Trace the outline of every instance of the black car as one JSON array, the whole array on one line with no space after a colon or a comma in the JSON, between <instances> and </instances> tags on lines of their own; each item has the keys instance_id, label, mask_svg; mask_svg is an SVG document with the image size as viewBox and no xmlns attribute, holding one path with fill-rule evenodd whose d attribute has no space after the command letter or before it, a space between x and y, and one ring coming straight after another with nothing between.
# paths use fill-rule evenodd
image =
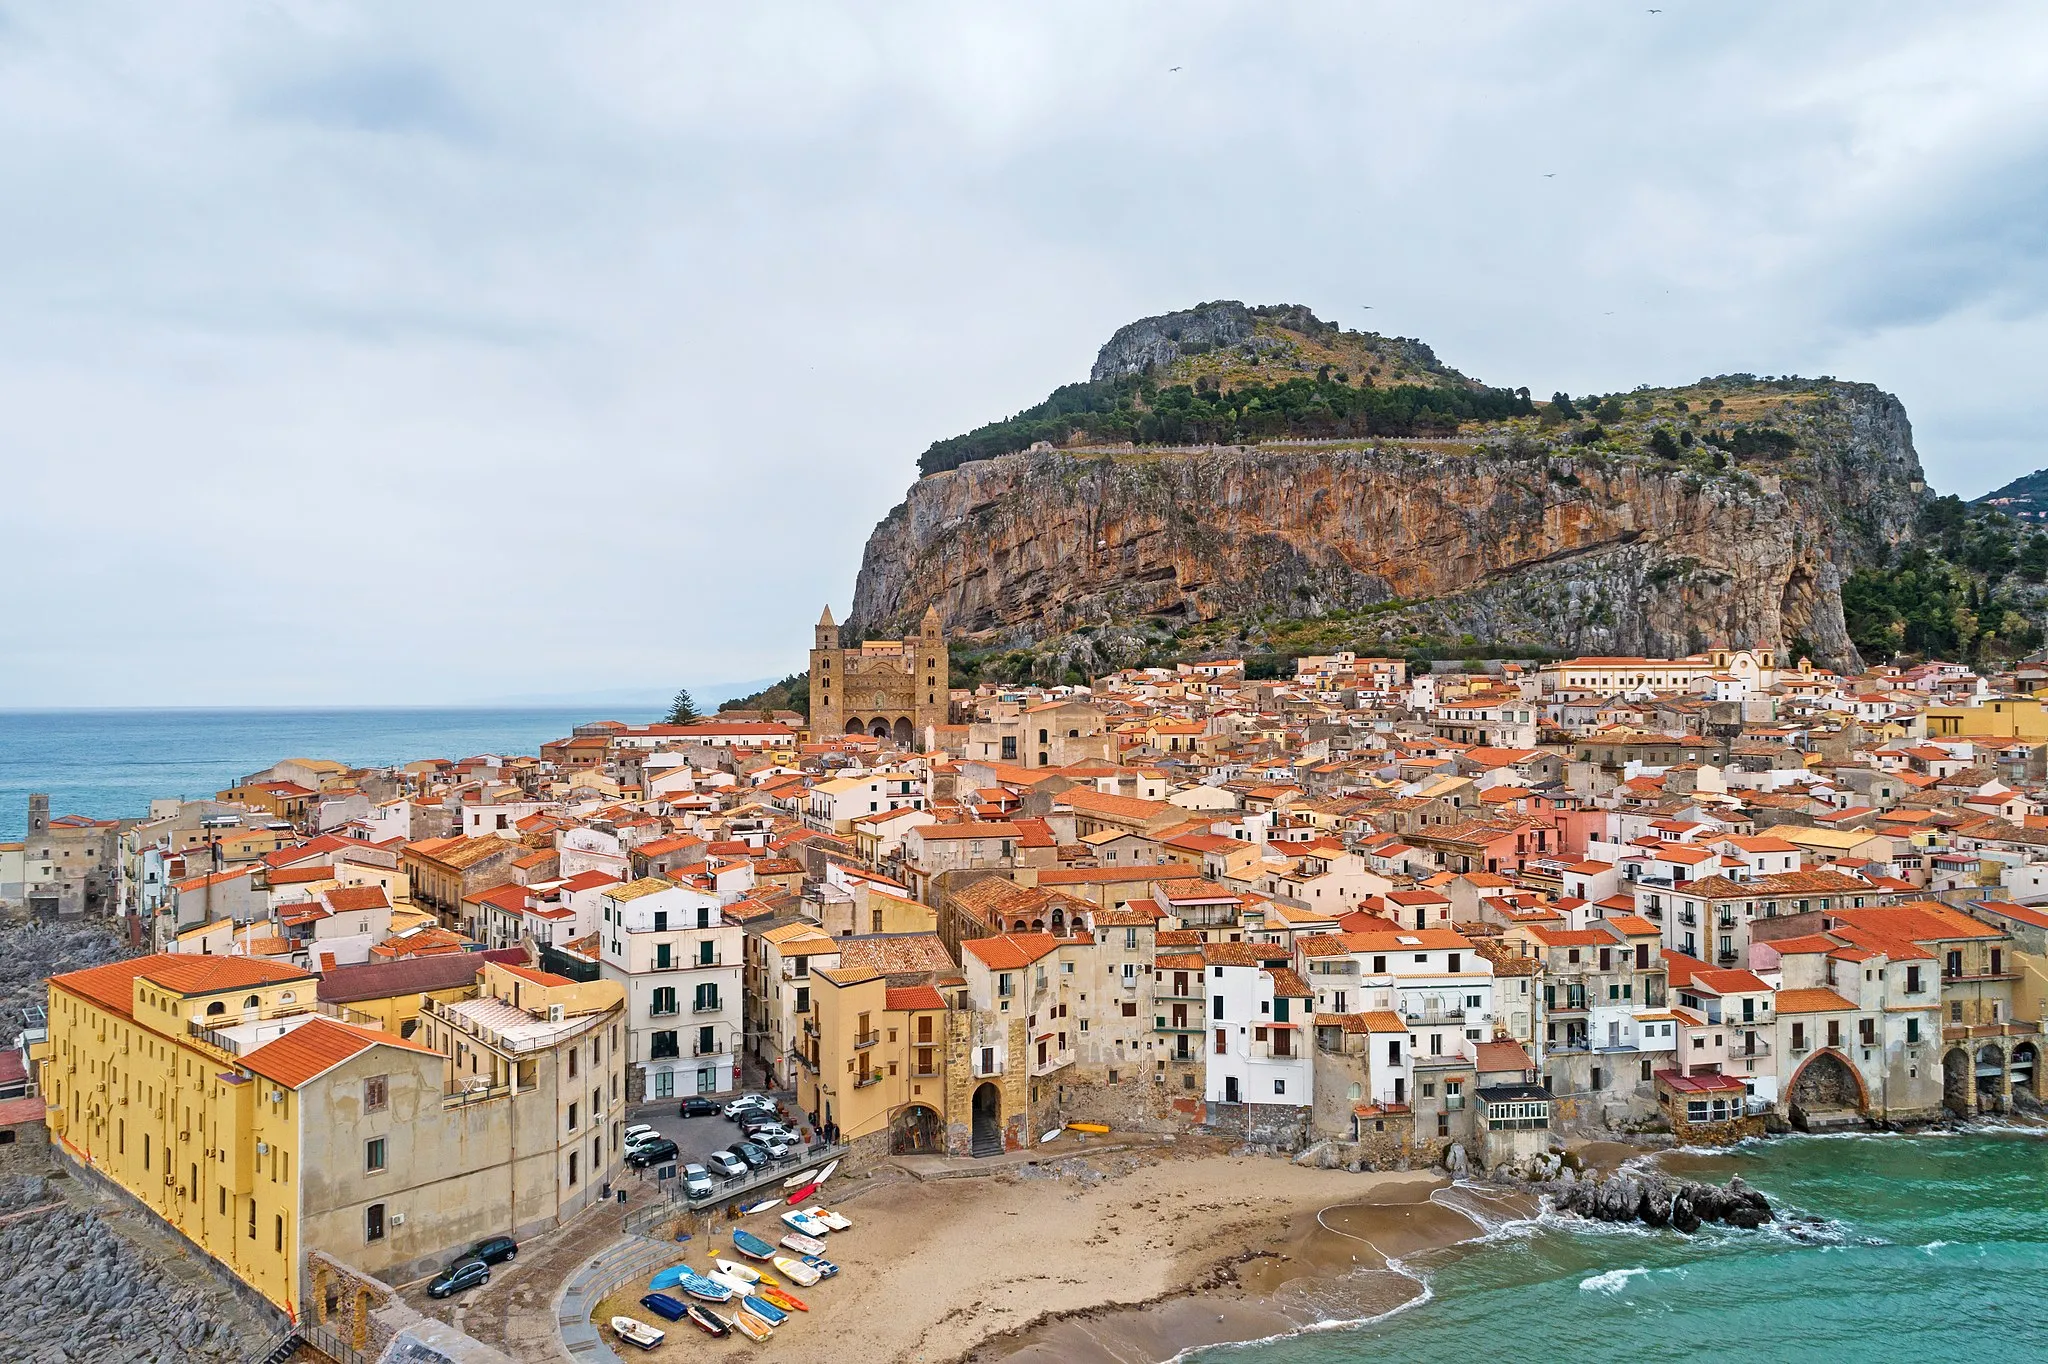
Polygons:
<instances>
[{"instance_id":1,"label":"black car","mask_svg":"<svg viewBox=\"0 0 2048 1364\"><path fill-rule=\"evenodd\" d=\"M685 1118L691 1118L718 1115L720 1111L718 1106L704 1096L691 1096L682 1100L678 1116Z\"/></svg>"},{"instance_id":2,"label":"black car","mask_svg":"<svg viewBox=\"0 0 2048 1364\"><path fill-rule=\"evenodd\" d=\"M654 1313L672 1322L684 1319L688 1312L687 1304L675 1297L664 1293L651 1293L639 1299L639 1304Z\"/></svg>"},{"instance_id":3,"label":"black car","mask_svg":"<svg viewBox=\"0 0 2048 1364\"><path fill-rule=\"evenodd\" d=\"M760 1170L772 1163L772 1158L765 1148L751 1141L741 1141L732 1144L729 1149L738 1156L753 1170Z\"/></svg>"},{"instance_id":4,"label":"black car","mask_svg":"<svg viewBox=\"0 0 2048 1364\"><path fill-rule=\"evenodd\" d=\"M650 1166L673 1162L679 1158L679 1146L671 1139L661 1137L641 1144L633 1148L626 1157L627 1164L635 1168L643 1169Z\"/></svg>"},{"instance_id":5,"label":"black car","mask_svg":"<svg viewBox=\"0 0 2048 1364\"><path fill-rule=\"evenodd\" d=\"M452 1264L430 1282L427 1292L431 1298L440 1299L476 1286L488 1283L490 1275L488 1266L483 1260L471 1259Z\"/></svg>"},{"instance_id":6,"label":"black car","mask_svg":"<svg viewBox=\"0 0 2048 1364\"><path fill-rule=\"evenodd\" d=\"M513 1237L500 1235L480 1241L462 1256L458 1258L457 1263L467 1260L480 1260L487 1264L495 1264L515 1261L518 1247Z\"/></svg>"}]
</instances>

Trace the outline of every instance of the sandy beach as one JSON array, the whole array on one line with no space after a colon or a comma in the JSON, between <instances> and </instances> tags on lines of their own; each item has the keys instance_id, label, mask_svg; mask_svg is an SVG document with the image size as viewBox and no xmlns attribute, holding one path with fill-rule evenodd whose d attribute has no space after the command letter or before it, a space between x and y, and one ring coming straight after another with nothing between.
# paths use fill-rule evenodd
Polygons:
<instances>
[{"instance_id":1,"label":"sandy beach","mask_svg":"<svg viewBox=\"0 0 2048 1364\"><path fill-rule=\"evenodd\" d=\"M1297 1167L1280 1160L1181 1148L1088 1154L984 1177L921 1181L891 1169L833 1191L855 1228L828 1241L842 1275L799 1293L811 1307L760 1348L764 1355L794 1364L845 1360L851 1342L872 1361L1158 1361L1194 1345L1262 1338L1323 1320L1355 1320L1391 1311L1420 1292L1417 1279L1386 1264L1474 1238L1487 1223L1523 1213L1519 1205L1474 1209L1469 1189L1451 1189L1440 1172L1358 1173ZM652 1356L699 1348L696 1333L683 1323ZM598 1309L640 1315L636 1291ZM725 1242L684 1246L698 1267ZM763 1236L780 1230L765 1213L743 1223Z\"/></svg>"}]
</instances>

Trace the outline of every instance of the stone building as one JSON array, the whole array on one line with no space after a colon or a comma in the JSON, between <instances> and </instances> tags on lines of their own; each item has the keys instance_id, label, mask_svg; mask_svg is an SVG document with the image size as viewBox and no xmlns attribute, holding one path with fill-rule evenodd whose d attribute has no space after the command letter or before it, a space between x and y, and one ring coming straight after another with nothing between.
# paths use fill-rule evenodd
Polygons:
<instances>
[{"instance_id":1,"label":"stone building","mask_svg":"<svg viewBox=\"0 0 2048 1364\"><path fill-rule=\"evenodd\" d=\"M31 913L52 918L113 909L113 894L118 864L119 822L72 815L50 817L48 796L40 793L29 796L27 828L23 851L23 894Z\"/></svg>"},{"instance_id":2,"label":"stone building","mask_svg":"<svg viewBox=\"0 0 2048 1364\"><path fill-rule=\"evenodd\" d=\"M818 623L810 656L810 724L814 736L860 732L906 745L921 741L927 728L944 725L948 719L950 664L942 626L935 608L927 610L916 637L893 641L868 641L855 648L841 648L839 630L828 607Z\"/></svg>"}]
</instances>

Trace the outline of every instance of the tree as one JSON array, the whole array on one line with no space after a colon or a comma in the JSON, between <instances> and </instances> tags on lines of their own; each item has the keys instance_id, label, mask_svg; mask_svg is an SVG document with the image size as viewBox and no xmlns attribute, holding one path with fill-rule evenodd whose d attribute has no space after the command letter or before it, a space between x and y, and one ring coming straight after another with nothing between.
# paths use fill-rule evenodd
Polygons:
<instances>
[{"instance_id":1,"label":"tree","mask_svg":"<svg viewBox=\"0 0 2048 1364\"><path fill-rule=\"evenodd\" d=\"M673 725L688 724L701 718L700 713L689 690L685 688L676 693L665 723Z\"/></svg>"},{"instance_id":2,"label":"tree","mask_svg":"<svg viewBox=\"0 0 2048 1364\"><path fill-rule=\"evenodd\" d=\"M1650 447L1653 453L1663 458L1673 460L1679 458L1681 453L1679 444L1667 428L1659 427L1651 434Z\"/></svg>"}]
</instances>

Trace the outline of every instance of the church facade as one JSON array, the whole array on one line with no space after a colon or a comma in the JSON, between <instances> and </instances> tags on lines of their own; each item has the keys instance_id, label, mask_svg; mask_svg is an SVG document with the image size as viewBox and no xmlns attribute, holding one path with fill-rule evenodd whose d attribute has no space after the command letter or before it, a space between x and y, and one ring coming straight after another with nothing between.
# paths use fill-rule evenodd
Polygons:
<instances>
[{"instance_id":1,"label":"church facade","mask_svg":"<svg viewBox=\"0 0 2048 1364\"><path fill-rule=\"evenodd\" d=\"M921 741L927 727L946 724L948 716L949 656L937 610L928 608L916 636L892 641L868 641L854 648L841 648L839 631L828 606L817 625L810 660L810 717L812 735L864 733L906 745Z\"/></svg>"}]
</instances>

